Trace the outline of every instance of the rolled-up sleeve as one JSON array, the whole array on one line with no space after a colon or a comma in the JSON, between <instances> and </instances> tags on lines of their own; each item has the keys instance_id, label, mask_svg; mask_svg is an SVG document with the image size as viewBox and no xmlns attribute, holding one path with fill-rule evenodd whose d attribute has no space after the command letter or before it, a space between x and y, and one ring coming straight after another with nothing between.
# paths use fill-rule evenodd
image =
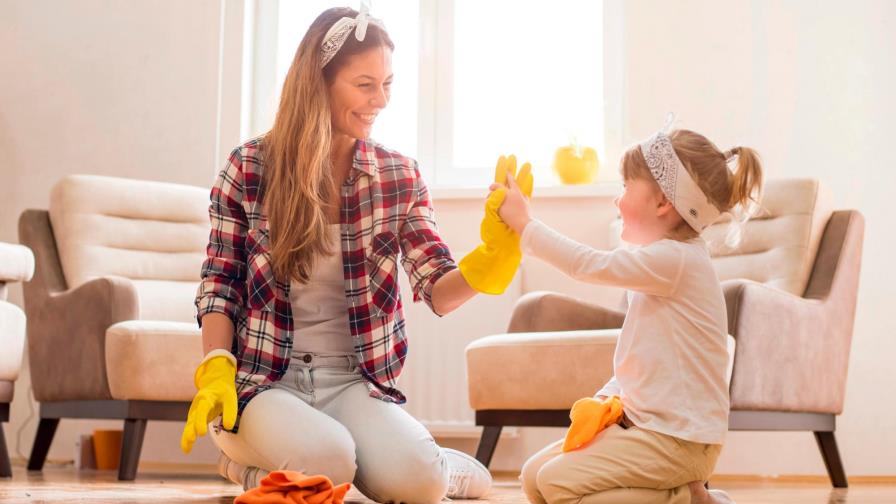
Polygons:
<instances>
[{"instance_id":1,"label":"rolled-up sleeve","mask_svg":"<svg viewBox=\"0 0 896 504\"><path fill-rule=\"evenodd\" d=\"M196 318L201 328L202 318L205 314L215 312L227 315L235 325L245 298L245 240L248 223L242 204L244 193L241 152L237 148L231 154L225 167L219 174L211 191L209 213L211 227L207 249L207 256L201 268L201 280L195 301L197 312Z\"/></svg>"},{"instance_id":2,"label":"rolled-up sleeve","mask_svg":"<svg viewBox=\"0 0 896 504\"><path fill-rule=\"evenodd\" d=\"M400 232L400 241L402 252L402 264L409 278L413 293L414 302L424 301L432 310L432 290L437 280L457 267L448 247L441 239L434 217L434 211L431 204L427 187L419 172L418 165L414 161L415 199L409 210Z\"/></svg>"}]
</instances>

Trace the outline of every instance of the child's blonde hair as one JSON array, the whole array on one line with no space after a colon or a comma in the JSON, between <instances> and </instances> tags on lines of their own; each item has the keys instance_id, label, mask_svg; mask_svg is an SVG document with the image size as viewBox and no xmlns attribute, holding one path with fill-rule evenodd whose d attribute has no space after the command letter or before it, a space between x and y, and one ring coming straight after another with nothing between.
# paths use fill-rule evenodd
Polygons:
<instances>
[{"instance_id":1,"label":"child's blonde hair","mask_svg":"<svg viewBox=\"0 0 896 504\"><path fill-rule=\"evenodd\" d=\"M676 154L702 191L719 211L732 213L732 224L726 242L731 247L736 246L742 236L743 224L756 212L760 200L763 177L760 159L755 150L747 147L735 147L723 152L703 135L689 130L674 130L668 135ZM621 165L621 172L624 180L645 179L653 182L659 188L646 163L639 145L634 145L624 154ZM683 241L696 237L700 234L683 220L670 233L669 238ZM728 169L728 162L733 156L737 156L737 166L734 174Z\"/></svg>"}]
</instances>

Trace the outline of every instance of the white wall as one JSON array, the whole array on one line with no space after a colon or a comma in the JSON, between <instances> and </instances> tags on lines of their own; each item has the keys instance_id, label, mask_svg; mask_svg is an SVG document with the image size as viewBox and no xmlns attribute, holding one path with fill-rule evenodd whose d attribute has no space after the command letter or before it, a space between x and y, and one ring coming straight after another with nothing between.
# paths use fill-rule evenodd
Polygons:
<instances>
[{"instance_id":1,"label":"white wall","mask_svg":"<svg viewBox=\"0 0 896 504\"><path fill-rule=\"evenodd\" d=\"M239 77L242 3L213 0L129 2L110 0L4 0L0 6L0 150L3 154L0 175L0 241L17 242L17 218L25 208L47 208L50 187L63 176L76 172L175 182L209 187L220 160L239 141ZM174 423L150 422L143 452L150 461L176 456L180 449L169 441L178 428ZM72 459L76 436L100 425L115 427L117 423L68 420L61 422L49 459ZM16 387L10 423L4 426L12 457L16 457L17 431L29 414L28 393L30 381L26 363ZM33 417L21 432L21 450L27 457L37 422ZM21 287L12 285L9 300L21 306ZM219 51L222 13L228 38L223 52ZM229 108L218 111L219 95ZM219 72L226 77L219 89Z\"/></svg>"},{"instance_id":2,"label":"white wall","mask_svg":"<svg viewBox=\"0 0 896 504\"><path fill-rule=\"evenodd\" d=\"M809 176L821 179L837 208L859 208L867 218L864 265L845 412L837 426L846 469L852 475L896 475L894 377L888 370L896 345L896 323L885 314L896 289L886 278L888 253L896 244L888 217L896 155L888 148L896 115L895 37L885 23L896 15L896 5L886 1L834 2L634 1L613 3L622 13L621 105L624 119L617 143L629 144L655 131L670 109L678 114L680 125L702 131L724 148L738 143L760 149L770 177ZM15 222L22 209L46 207L49 186L68 173L98 173L208 186L221 156L239 141L234 115L239 109L232 58L238 59L239 2L152 2L5 0L0 25L0 150L4 153L0 194L0 241L17 241ZM824 474L811 434L732 433L717 470L722 473ZM496 300L477 300L454 316L438 321L409 309L412 344L425 344L427 337L494 333L505 325L512 296ZM607 244L604 227L613 214L609 197L537 202L539 215L562 230L598 246ZM473 246L481 202L470 200L436 200L440 226L458 256ZM178 448L179 424L150 422L143 460L193 463L214 461L210 443L201 442L194 457L183 457ZM562 429L521 429L522 437L501 441L494 463L496 469L514 469ZM50 458L71 459L75 435L107 422L62 421ZM16 450L15 432L28 415L27 370L19 381L10 424L4 426L11 450ZM528 288L550 287L586 295L584 286L546 279L547 272L533 265L521 282ZM34 420L23 429L22 450L27 454L34 434ZM219 52L222 5L225 26L223 61ZM450 445L472 449L473 441L448 441ZM20 303L20 289L12 288L12 301ZM450 361L462 366L462 354L449 356Z\"/></svg>"}]
</instances>

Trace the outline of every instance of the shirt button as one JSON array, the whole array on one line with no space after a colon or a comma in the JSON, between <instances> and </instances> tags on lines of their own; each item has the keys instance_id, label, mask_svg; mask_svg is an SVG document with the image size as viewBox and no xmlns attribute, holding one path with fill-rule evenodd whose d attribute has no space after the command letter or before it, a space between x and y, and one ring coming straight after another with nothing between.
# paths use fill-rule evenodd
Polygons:
<instances>
[{"instance_id":1,"label":"shirt button","mask_svg":"<svg viewBox=\"0 0 896 504\"><path fill-rule=\"evenodd\" d=\"M310 354L305 354L302 359L305 364L310 363L312 360L312 355Z\"/></svg>"}]
</instances>

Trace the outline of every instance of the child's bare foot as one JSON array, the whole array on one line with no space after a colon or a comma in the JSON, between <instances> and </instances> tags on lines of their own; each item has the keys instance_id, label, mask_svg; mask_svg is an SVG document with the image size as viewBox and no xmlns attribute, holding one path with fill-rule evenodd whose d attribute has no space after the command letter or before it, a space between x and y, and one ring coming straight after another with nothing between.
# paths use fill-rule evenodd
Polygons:
<instances>
[{"instance_id":1,"label":"child's bare foot","mask_svg":"<svg viewBox=\"0 0 896 504\"><path fill-rule=\"evenodd\" d=\"M691 504L735 504L734 502L727 493L721 490L715 489L707 491L702 482L694 481L687 484L691 493Z\"/></svg>"},{"instance_id":2,"label":"child's bare foot","mask_svg":"<svg viewBox=\"0 0 896 504\"><path fill-rule=\"evenodd\" d=\"M711 504L712 500L705 487L704 486L703 482L694 481L687 484L691 494L691 504Z\"/></svg>"}]
</instances>

